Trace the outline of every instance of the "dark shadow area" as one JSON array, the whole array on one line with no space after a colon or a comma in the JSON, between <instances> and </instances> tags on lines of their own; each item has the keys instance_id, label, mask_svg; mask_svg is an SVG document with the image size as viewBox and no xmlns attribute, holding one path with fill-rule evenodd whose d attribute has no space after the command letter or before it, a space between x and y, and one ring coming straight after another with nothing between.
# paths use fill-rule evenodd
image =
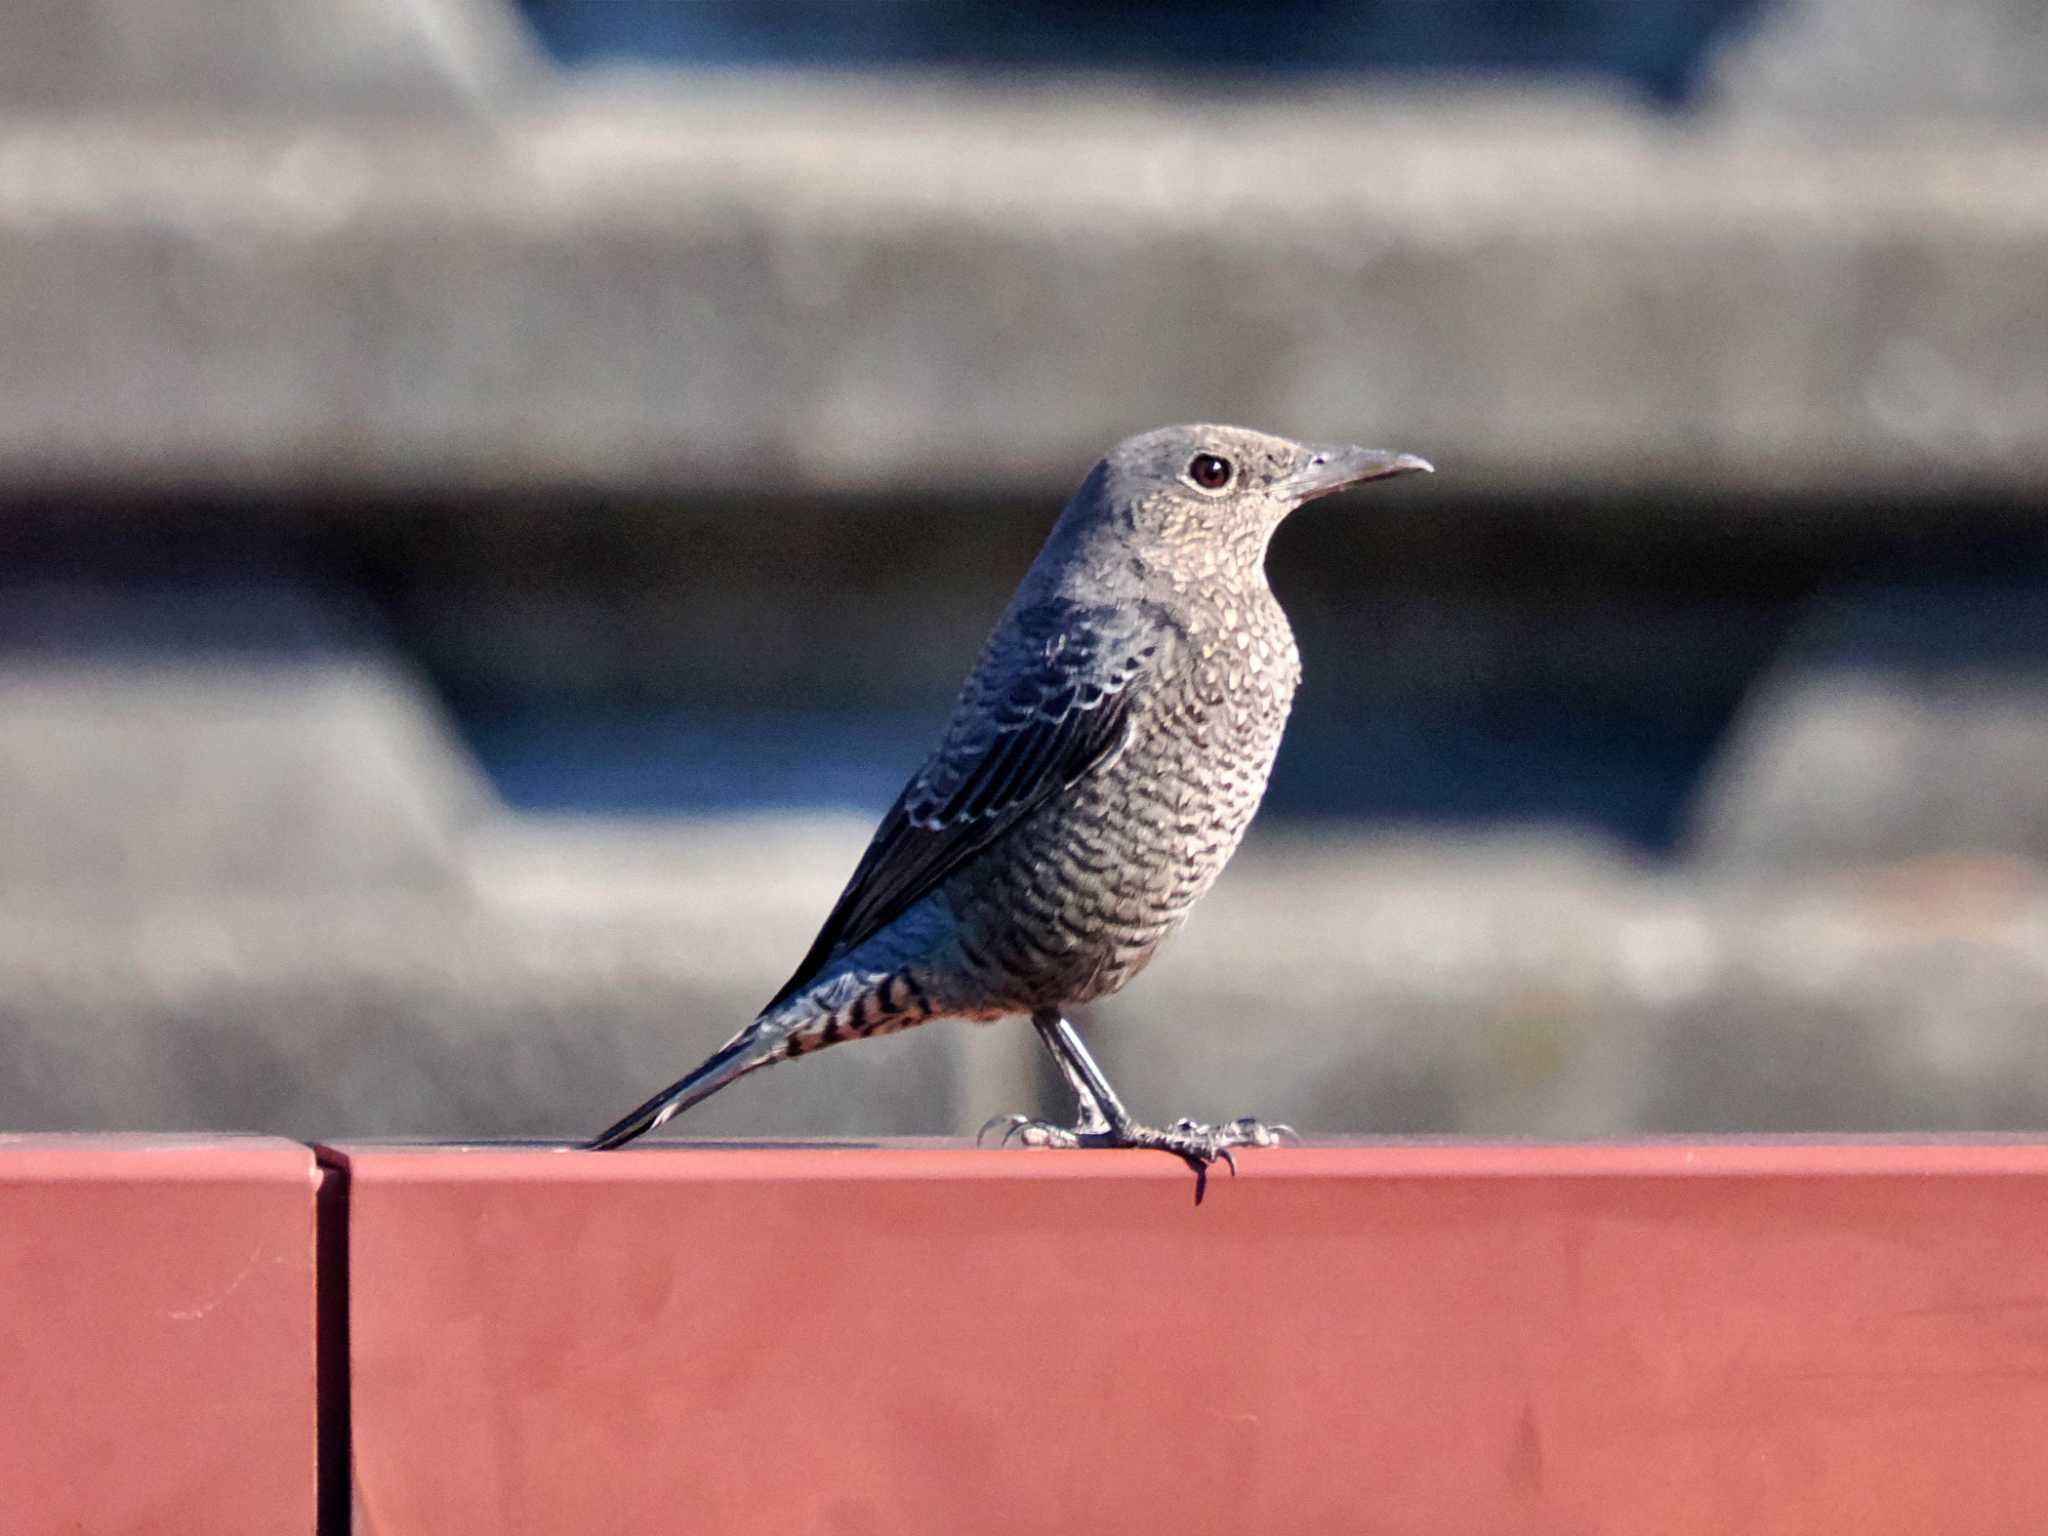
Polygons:
<instances>
[{"instance_id":1,"label":"dark shadow area","mask_svg":"<svg viewBox=\"0 0 2048 1536\"><path fill-rule=\"evenodd\" d=\"M283 661L311 650L394 654L430 678L501 796L519 810L629 814L804 809L878 815L938 736L960 680L1052 519L1048 505L873 502L676 503L572 497L333 509L333 516L251 502L135 504L79 517L17 507L0 553L0 645L194 659L257 645ZM1821 599L1847 586L1897 588L1868 647L1986 669L2038 657L2048 537L2016 508L1911 505L1875 518L1826 503L1661 505L1652 519L1631 499L1568 505L1406 494L1399 488L1297 517L1276 538L1269 571L1297 631L1306 677L1266 805L1268 822L1326 820L1448 828L1523 822L1569 823L1653 853L1673 847L1687 805L1744 696ZM1956 630L1957 604L1915 600L1935 588L1985 593L1980 621Z\"/></svg>"},{"instance_id":2,"label":"dark shadow area","mask_svg":"<svg viewBox=\"0 0 2048 1536\"><path fill-rule=\"evenodd\" d=\"M995 5L985 0L689 0L524 0L523 9L546 47L565 62L631 61L730 66L873 67L914 66L1003 71L1102 68L1164 72L1209 79L1249 71L1466 71L1610 75L1659 101L1678 104L1692 92L1707 47L1756 9L1756 0L1268 0L1145 0L1111 7L1067 0Z\"/></svg>"},{"instance_id":3,"label":"dark shadow area","mask_svg":"<svg viewBox=\"0 0 2048 1536\"><path fill-rule=\"evenodd\" d=\"M1741 700L1816 598L1838 586L1908 573L2048 585L2043 539L2016 510L1899 507L1878 525L1829 504L1663 507L1653 520L1633 501L1568 506L1395 493L1298 517L1276 539L1269 570L1298 633L1307 676L1268 800L1268 818L1459 825L1537 820L1579 824L1652 852L1671 848L1688 801ZM842 505L513 507L475 523L418 523L403 560L369 569L411 651L427 663L500 791L523 808L620 812L811 808L878 814L937 737L960 680L1051 519L1045 507Z\"/></svg>"}]
</instances>

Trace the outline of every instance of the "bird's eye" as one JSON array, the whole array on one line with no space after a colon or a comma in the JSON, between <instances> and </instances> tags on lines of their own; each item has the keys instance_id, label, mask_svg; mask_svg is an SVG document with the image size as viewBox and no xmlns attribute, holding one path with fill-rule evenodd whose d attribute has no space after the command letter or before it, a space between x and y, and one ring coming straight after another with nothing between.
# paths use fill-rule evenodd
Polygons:
<instances>
[{"instance_id":1,"label":"bird's eye","mask_svg":"<svg viewBox=\"0 0 2048 1536\"><path fill-rule=\"evenodd\" d=\"M1194 456L1188 466L1187 475L1196 485L1205 490L1219 491L1229 484L1234 474L1234 468L1230 461L1214 454L1202 453Z\"/></svg>"}]
</instances>

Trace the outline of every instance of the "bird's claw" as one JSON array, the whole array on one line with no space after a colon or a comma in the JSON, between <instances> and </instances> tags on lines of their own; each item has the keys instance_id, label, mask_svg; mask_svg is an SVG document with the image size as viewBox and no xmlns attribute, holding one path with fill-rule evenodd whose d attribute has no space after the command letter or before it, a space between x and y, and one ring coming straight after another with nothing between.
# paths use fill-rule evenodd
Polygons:
<instances>
[{"instance_id":1,"label":"bird's claw","mask_svg":"<svg viewBox=\"0 0 2048 1536\"><path fill-rule=\"evenodd\" d=\"M996 1146L1005 1147L1013 1143L1028 1147L1071 1147L1099 1144L1085 1139L1087 1133L1071 1128L1013 1113L994 1117L985 1123L977 1134L977 1145L985 1145L985 1138L999 1127L1003 1128Z\"/></svg>"},{"instance_id":2,"label":"bird's claw","mask_svg":"<svg viewBox=\"0 0 2048 1536\"><path fill-rule=\"evenodd\" d=\"M1006 1128L997 1145L1006 1145L1016 1130L1031 1123L1028 1116L1012 1113L992 1117L982 1125L975 1138L978 1147L986 1144L986 1137L999 1126Z\"/></svg>"},{"instance_id":3,"label":"bird's claw","mask_svg":"<svg viewBox=\"0 0 2048 1536\"><path fill-rule=\"evenodd\" d=\"M1217 1127L1183 1118L1162 1129L1129 1123L1100 1129L1067 1127L1017 1114L996 1116L984 1124L977 1136L977 1145L985 1144L987 1136L1000 1130L997 1146L1134 1148L1164 1151L1181 1159L1197 1175L1196 1204L1200 1204L1205 1193L1209 1165L1221 1161L1235 1178L1239 1171L1233 1149L1241 1147L1272 1147L1300 1140L1291 1126L1266 1124L1246 1116Z\"/></svg>"},{"instance_id":4,"label":"bird's claw","mask_svg":"<svg viewBox=\"0 0 2048 1536\"><path fill-rule=\"evenodd\" d=\"M1242 1146L1266 1148L1301 1144L1301 1137L1294 1127L1285 1123L1268 1124L1252 1117L1241 1117L1219 1126L1213 1126L1185 1118L1175 1121L1168 1129L1175 1133L1211 1139L1219 1150Z\"/></svg>"},{"instance_id":5,"label":"bird's claw","mask_svg":"<svg viewBox=\"0 0 2048 1536\"><path fill-rule=\"evenodd\" d=\"M1240 1147L1267 1148L1300 1143L1301 1138L1292 1126L1281 1123L1269 1125L1252 1117L1241 1117L1216 1127L1183 1117L1161 1132L1133 1126L1134 1138L1124 1144L1154 1146L1180 1156L1197 1174L1196 1202L1199 1206L1206 1189L1207 1164L1221 1160L1234 1176L1239 1172L1232 1149Z\"/></svg>"},{"instance_id":6,"label":"bird's claw","mask_svg":"<svg viewBox=\"0 0 2048 1536\"><path fill-rule=\"evenodd\" d=\"M1007 1130L1003 1139L1005 1146L1013 1141L1025 1147L1047 1147L1070 1148L1085 1145L1081 1132L1049 1122L1028 1120Z\"/></svg>"},{"instance_id":7,"label":"bird's claw","mask_svg":"<svg viewBox=\"0 0 2048 1536\"><path fill-rule=\"evenodd\" d=\"M1265 1123L1253 1117L1241 1117L1228 1123L1222 1130L1237 1139L1234 1144L1260 1147L1301 1146L1303 1141L1295 1127L1285 1122Z\"/></svg>"}]
</instances>

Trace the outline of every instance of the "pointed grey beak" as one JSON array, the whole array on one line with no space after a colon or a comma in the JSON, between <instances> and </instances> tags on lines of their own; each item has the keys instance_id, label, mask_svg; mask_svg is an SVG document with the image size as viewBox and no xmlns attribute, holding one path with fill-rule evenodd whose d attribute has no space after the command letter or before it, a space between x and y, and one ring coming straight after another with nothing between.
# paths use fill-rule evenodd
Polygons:
<instances>
[{"instance_id":1,"label":"pointed grey beak","mask_svg":"<svg viewBox=\"0 0 2048 1536\"><path fill-rule=\"evenodd\" d=\"M1283 483L1285 491L1299 504L1335 493L1366 482L1412 472L1433 473L1433 464L1419 456L1346 446L1314 446L1302 464Z\"/></svg>"}]
</instances>

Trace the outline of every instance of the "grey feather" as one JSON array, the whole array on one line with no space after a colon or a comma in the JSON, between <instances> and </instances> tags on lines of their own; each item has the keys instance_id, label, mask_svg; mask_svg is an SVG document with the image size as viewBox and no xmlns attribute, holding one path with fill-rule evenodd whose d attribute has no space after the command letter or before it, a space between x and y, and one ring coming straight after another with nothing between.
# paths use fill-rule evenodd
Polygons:
<instances>
[{"instance_id":1,"label":"grey feather","mask_svg":"<svg viewBox=\"0 0 2048 1536\"><path fill-rule=\"evenodd\" d=\"M758 1016L709 1061L610 1129L596 1145L620 1145L759 1066L810 1050L947 1016L981 1020L1031 1013L1056 1055L1079 1050L1051 1025L1065 1009L1117 991L1140 972L1230 860L1261 799L1300 674L1293 636L1262 571L1268 541L1280 522L1300 504L1368 480L1429 466L1404 455L1308 445L1235 427L1166 427L1120 443L1091 473L1065 509L971 671L937 747L895 800L803 960Z\"/></svg>"},{"instance_id":2,"label":"grey feather","mask_svg":"<svg viewBox=\"0 0 2048 1536\"><path fill-rule=\"evenodd\" d=\"M998 629L966 686L940 745L892 806L807 954L763 1012L773 1010L816 977L823 964L869 939L1028 813L1115 757L1129 737L1129 690L1164 637L1145 638L1113 611L1051 602L1015 616Z\"/></svg>"}]
</instances>

